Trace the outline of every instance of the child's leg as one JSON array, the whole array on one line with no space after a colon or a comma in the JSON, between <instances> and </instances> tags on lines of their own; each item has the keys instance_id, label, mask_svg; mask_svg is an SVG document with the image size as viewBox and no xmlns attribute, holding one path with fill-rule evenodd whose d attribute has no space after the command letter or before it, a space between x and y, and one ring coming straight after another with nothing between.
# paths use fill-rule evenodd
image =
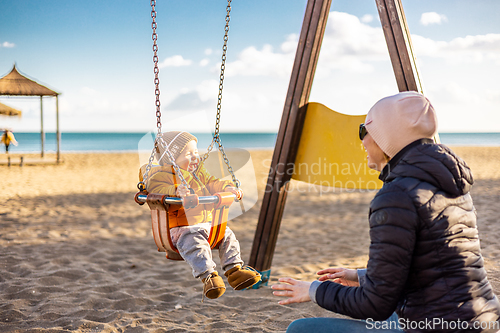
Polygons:
<instances>
[{"instance_id":1,"label":"child's leg","mask_svg":"<svg viewBox=\"0 0 500 333\"><path fill-rule=\"evenodd\" d=\"M243 262L241 258L239 242L230 228L226 226L224 239L221 242L219 246L219 254L221 265L224 271L226 271L232 268L237 265L243 266Z\"/></svg>"},{"instance_id":2,"label":"child's leg","mask_svg":"<svg viewBox=\"0 0 500 333\"><path fill-rule=\"evenodd\" d=\"M260 281L261 276L257 271L250 267L246 266L242 267L244 262L241 259L239 243L231 229L226 227L225 236L219 248L219 254L222 266L225 271L224 275L226 276L229 284L236 290L240 290L248 288Z\"/></svg>"},{"instance_id":3,"label":"child's leg","mask_svg":"<svg viewBox=\"0 0 500 333\"><path fill-rule=\"evenodd\" d=\"M191 266L193 275L196 278L205 278L213 272L215 271L216 264L212 259L212 251L208 242L209 229L208 230L204 223L199 225L186 227L178 227L183 229L175 230L179 228L172 229L176 235L172 235L172 238L176 237L176 244L174 244L185 261ZM180 235L176 232L179 231Z\"/></svg>"}]
</instances>

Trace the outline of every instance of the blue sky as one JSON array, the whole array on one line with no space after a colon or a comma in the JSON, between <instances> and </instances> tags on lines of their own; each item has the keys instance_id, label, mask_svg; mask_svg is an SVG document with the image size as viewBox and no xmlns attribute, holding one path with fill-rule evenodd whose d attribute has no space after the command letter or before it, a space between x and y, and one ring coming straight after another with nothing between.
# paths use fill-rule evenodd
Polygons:
<instances>
[{"instance_id":1,"label":"blue sky","mask_svg":"<svg viewBox=\"0 0 500 333\"><path fill-rule=\"evenodd\" d=\"M0 2L0 76L7 74L15 61L20 72L61 93L59 103L61 131L126 131L143 132L155 130L155 120L150 5L149 1L116 1L9 0ZM438 113L441 132L500 132L500 27L497 16L500 11L500 1L440 0L402 0L413 41L425 93L433 103ZM306 4L306 0L243 1L233 0L222 108L221 131L234 132L243 131L274 132L278 129ZM214 125L226 2L222 0L157 0L161 97L164 128L197 131L210 131ZM378 99L398 92L374 0L333 0L310 101L320 102L337 111L350 114L364 114ZM39 98L0 97L0 102L22 110L24 116L19 120L0 117L0 127L9 127L18 132L40 131ZM51 98L44 98L44 125L46 131L55 131L55 101Z\"/></svg>"}]
</instances>

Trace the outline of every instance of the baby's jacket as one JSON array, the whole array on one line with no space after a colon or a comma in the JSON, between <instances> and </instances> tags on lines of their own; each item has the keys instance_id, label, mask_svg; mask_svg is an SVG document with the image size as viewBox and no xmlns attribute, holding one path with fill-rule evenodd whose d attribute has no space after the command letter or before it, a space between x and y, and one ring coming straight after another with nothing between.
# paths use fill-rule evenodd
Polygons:
<instances>
[{"instance_id":1,"label":"baby's jacket","mask_svg":"<svg viewBox=\"0 0 500 333\"><path fill-rule=\"evenodd\" d=\"M209 196L219 192L223 192L226 187L235 185L229 180L221 180L209 174L204 165L201 165L195 172L191 173L187 171L180 169L180 171L189 186L197 196ZM201 204L196 207L185 209L180 205L170 205L169 210L169 228L183 226L193 225L205 222L211 222L212 218L212 212L215 206L214 204ZM165 194L168 196L175 197L177 187L182 184L180 178L176 176L174 167L170 165L155 167L147 182L146 188L149 193L154 193Z\"/></svg>"}]
</instances>

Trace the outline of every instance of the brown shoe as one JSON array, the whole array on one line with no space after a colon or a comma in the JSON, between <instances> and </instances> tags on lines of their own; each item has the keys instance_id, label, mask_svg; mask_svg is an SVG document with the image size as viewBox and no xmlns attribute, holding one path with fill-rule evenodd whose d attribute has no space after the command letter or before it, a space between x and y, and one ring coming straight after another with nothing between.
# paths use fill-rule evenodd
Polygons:
<instances>
[{"instance_id":1,"label":"brown shoe","mask_svg":"<svg viewBox=\"0 0 500 333\"><path fill-rule=\"evenodd\" d=\"M252 286L261 280L261 275L254 269L248 266L240 267L241 266L236 266L231 269L225 272L225 276L226 276L230 285L236 290L240 290L248 288Z\"/></svg>"},{"instance_id":2,"label":"brown shoe","mask_svg":"<svg viewBox=\"0 0 500 333\"><path fill-rule=\"evenodd\" d=\"M218 274L215 270L213 273L201 281L204 283L204 287L203 292L204 296L210 299L214 299L218 298L224 294L226 288L223 280Z\"/></svg>"}]
</instances>

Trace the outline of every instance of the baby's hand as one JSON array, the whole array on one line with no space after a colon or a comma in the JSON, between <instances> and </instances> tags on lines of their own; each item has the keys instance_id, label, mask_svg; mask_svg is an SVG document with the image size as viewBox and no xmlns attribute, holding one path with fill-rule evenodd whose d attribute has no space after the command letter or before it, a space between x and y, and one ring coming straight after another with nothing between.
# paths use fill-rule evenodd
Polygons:
<instances>
[{"instance_id":1,"label":"baby's hand","mask_svg":"<svg viewBox=\"0 0 500 333\"><path fill-rule=\"evenodd\" d=\"M190 193L189 188L185 185L179 185L176 190L176 194L178 197L183 198L189 194Z\"/></svg>"},{"instance_id":2,"label":"baby's hand","mask_svg":"<svg viewBox=\"0 0 500 333\"><path fill-rule=\"evenodd\" d=\"M237 199L240 200L243 198L243 193L242 189L230 186L225 188L225 191L231 192L231 193L235 194Z\"/></svg>"}]
</instances>

